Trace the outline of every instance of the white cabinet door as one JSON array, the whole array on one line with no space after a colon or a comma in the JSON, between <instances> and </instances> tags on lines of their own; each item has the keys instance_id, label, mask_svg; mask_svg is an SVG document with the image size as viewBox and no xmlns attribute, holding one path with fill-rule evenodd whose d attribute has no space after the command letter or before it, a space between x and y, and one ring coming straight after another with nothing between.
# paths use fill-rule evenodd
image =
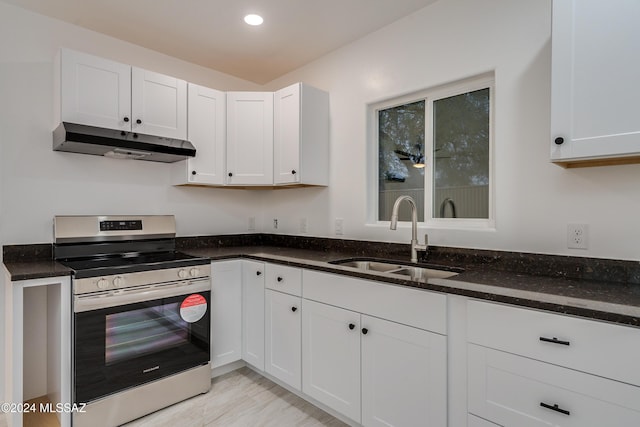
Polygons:
<instances>
[{"instance_id":1,"label":"white cabinet door","mask_svg":"<svg viewBox=\"0 0 640 427\"><path fill-rule=\"evenodd\" d=\"M242 261L239 260L212 262L211 327L211 355L212 369L242 359L242 268Z\"/></svg>"},{"instance_id":2,"label":"white cabinet door","mask_svg":"<svg viewBox=\"0 0 640 427\"><path fill-rule=\"evenodd\" d=\"M468 398L469 412L483 418L504 426L530 427L537 426L589 427L624 427L640 425L640 387L638 387L519 356L475 345L468 344Z\"/></svg>"},{"instance_id":3,"label":"white cabinet door","mask_svg":"<svg viewBox=\"0 0 640 427\"><path fill-rule=\"evenodd\" d=\"M446 337L389 321L362 315L361 327L362 375L362 425L367 426L408 426L415 425L447 427L447 352Z\"/></svg>"},{"instance_id":4,"label":"white cabinet door","mask_svg":"<svg viewBox=\"0 0 640 427\"><path fill-rule=\"evenodd\" d=\"M551 159L558 162L565 160L616 157L640 155L640 104L636 101L640 98L638 42L640 38L640 27L636 21L640 13L640 2L632 0L613 0L604 2L599 0L553 0L552 42L552 84Z\"/></svg>"},{"instance_id":5,"label":"white cabinet door","mask_svg":"<svg viewBox=\"0 0 640 427\"><path fill-rule=\"evenodd\" d=\"M355 421L360 422L361 403L360 396L360 314L351 311L303 299L302 308L302 340L303 392Z\"/></svg>"},{"instance_id":6,"label":"white cabinet door","mask_svg":"<svg viewBox=\"0 0 640 427\"><path fill-rule=\"evenodd\" d=\"M169 138L187 139L187 83L183 80L134 67L133 66L131 82L132 104L132 132L161 136Z\"/></svg>"},{"instance_id":7,"label":"white cabinet door","mask_svg":"<svg viewBox=\"0 0 640 427\"><path fill-rule=\"evenodd\" d=\"M274 97L274 184L291 183L295 183L300 181L300 85L296 84L275 92Z\"/></svg>"},{"instance_id":8,"label":"white cabinet door","mask_svg":"<svg viewBox=\"0 0 640 427\"><path fill-rule=\"evenodd\" d=\"M226 183L232 185L273 185L273 92L227 92L227 179Z\"/></svg>"},{"instance_id":9,"label":"white cabinet door","mask_svg":"<svg viewBox=\"0 0 640 427\"><path fill-rule=\"evenodd\" d=\"M329 100L328 93L301 83L297 83L274 93L274 184L294 184L299 183L313 185L328 185L329 125Z\"/></svg>"},{"instance_id":10,"label":"white cabinet door","mask_svg":"<svg viewBox=\"0 0 640 427\"><path fill-rule=\"evenodd\" d=\"M131 127L131 66L63 48L60 53L60 88L58 96L60 97L60 121L83 124L92 126L129 131Z\"/></svg>"},{"instance_id":11,"label":"white cabinet door","mask_svg":"<svg viewBox=\"0 0 640 427\"><path fill-rule=\"evenodd\" d=\"M242 358L248 363L260 370L264 371L265 366L264 361L264 326L265 312L264 263L252 261L242 261Z\"/></svg>"},{"instance_id":12,"label":"white cabinet door","mask_svg":"<svg viewBox=\"0 0 640 427\"><path fill-rule=\"evenodd\" d=\"M265 318L265 371L297 390L301 390L301 298L299 297L267 289L266 293Z\"/></svg>"},{"instance_id":13,"label":"white cabinet door","mask_svg":"<svg viewBox=\"0 0 640 427\"><path fill-rule=\"evenodd\" d=\"M215 185L224 185L225 148L226 138L226 96L224 92L188 83L188 131L187 138L196 147L196 157L190 158L183 162L179 162L174 165L175 169L173 183L179 185L184 184Z\"/></svg>"}]
</instances>

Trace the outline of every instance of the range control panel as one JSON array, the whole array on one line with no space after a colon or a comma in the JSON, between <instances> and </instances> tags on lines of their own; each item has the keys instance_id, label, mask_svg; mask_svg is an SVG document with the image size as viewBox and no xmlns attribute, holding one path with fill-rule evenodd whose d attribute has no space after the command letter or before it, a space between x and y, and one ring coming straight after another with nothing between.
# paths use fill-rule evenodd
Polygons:
<instances>
[{"instance_id":1,"label":"range control panel","mask_svg":"<svg viewBox=\"0 0 640 427\"><path fill-rule=\"evenodd\" d=\"M142 230L142 220L128 220L124 221L111 220L107 221L100 221L100 231L121 231Z\"/></svg>"}]
</instances>

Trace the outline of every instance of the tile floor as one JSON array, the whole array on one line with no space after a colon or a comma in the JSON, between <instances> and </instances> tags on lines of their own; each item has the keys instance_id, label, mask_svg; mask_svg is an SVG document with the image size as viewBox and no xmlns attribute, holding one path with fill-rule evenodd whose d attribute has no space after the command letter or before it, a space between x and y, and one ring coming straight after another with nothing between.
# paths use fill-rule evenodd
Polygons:
<instances>
[{"instance_id":1,"label":"tile floor","mask_svg":"<svg viewBox=\"0 0 640 427\"><path fill-rule=\"evenodd\" d=\"M259 426L290 427L318 427L322 426L335 427L344 427L344 423L246 367L213 379L211 390L206 394L195 397L126 424L127 427L205 427L255 427Z\"/></svg>"},{"instance_id":2,"label":"tile floor","mask_svg":"<svg viewBox=\"0 0 640 427\"><path fill-rule=\"evenodd\" d=\"M171 406L124 425L130 427L269 427L347 427L344 423L246 367L245 367L216 378L212 380L212 387L209 392ZM7 421L3 414L0 414L0 427L7 427Z\"/></svg>"}]
</instances>

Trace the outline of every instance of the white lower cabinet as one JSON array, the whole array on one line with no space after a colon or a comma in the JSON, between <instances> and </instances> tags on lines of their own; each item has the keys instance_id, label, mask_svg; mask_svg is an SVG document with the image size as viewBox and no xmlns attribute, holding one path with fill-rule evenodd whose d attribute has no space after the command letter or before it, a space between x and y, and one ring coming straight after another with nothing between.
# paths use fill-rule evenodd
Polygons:
<instances>
[{"instance_id":1,"label":"white lower cabinet","mask_svg":"<svg viewBox=\"0 0 640 427\"><path fill-rule=\"evenodd\" d=\"M362 409L362 425L367 426L447 426L447 375L446 371L447 357L447 340L445 336L373 317L362 315L361 330L367 330L367 334L361 335Z\"/></svg>"},{"instance_id":2,"label":"white lower cabinet","mask_svg":"<svg viewBox=\"0 0 640 427\"><path fill-rule=\"evenodd\" d=\"M361 405L360 400L360 315L354 312L325 304L307 300L302 300L302 338L303 392L324 404L355 421L360 422Z\"/></svg>"},{"instance_id":3,"label":"white lower cabinet","mask_svg":"<svg viewBox=\"0 0 640 427\"><path fill-rule=\"evenodd\" d=\"M264 358L264 342L265 296L264 272L265 268L264 263L260 262L243 260L242 263L242 359L259 370L264 371L265 367Z\"/></svg>"},{"instance_id":4,"label":"white lower cabinet","mask_svg":"<svg viewBox=\"0 0 640 427\"><path fill-rule=\"evenodd\" d=\"M446 337L437 334L325 304L303 299L303 389L305 393L364 426L446 426Z\"/></svg>"},{"instance_id":5,"label":"white lower cabinet","mask_svg":"<svg viewBox=\"0 0 640 427\"><path fill-rule=\"evenodd\" d=\"M557 366L473 344L468 344L468 392L469 412L504 426L524 427L533 426L602 427L627 427L640 425L640 387L619 382Z\"/></svg>"},{"instance_id":6,"label":"white lower cabinet","mask_svg":"<svg viewBox=\"0 0 640 427\"><path fill-rule=\"evenodd\" d=\"M241 273L242 261L238 260L215 262L211 263L212 279L211 308L211 356L212 368L216 368L242 359L242 344L241 340L242 332L242 294Z\"/></svg>"},{"instance_id":7,"label":"white lower cabinet","mask_svg":"<svg viewBox=\"0 0 640 427\"><path fill-rule=\"evenodd\" d=\"M301 390L301 297L287 294L267 289L265 304L265 371L297 390Z\"/></svg>"}]
</instances>

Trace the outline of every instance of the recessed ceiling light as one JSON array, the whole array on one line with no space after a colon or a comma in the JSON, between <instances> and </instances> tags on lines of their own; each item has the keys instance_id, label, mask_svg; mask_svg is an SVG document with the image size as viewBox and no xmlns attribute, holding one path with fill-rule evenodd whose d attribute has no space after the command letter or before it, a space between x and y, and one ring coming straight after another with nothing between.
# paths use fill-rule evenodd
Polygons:
<instances>
[{"instance_id":1,"label":"recessed ceiling light","mask_svg":"<svg viewBox=\"0 0 640 427\"><path fill-rule=\"evenodd\" d=\"M263 19L260 15L254 14L249 14L244 17L244 21L248 24L253 26L257 26L262 24L263 23Z\"/></svg>"}]
</instances>

